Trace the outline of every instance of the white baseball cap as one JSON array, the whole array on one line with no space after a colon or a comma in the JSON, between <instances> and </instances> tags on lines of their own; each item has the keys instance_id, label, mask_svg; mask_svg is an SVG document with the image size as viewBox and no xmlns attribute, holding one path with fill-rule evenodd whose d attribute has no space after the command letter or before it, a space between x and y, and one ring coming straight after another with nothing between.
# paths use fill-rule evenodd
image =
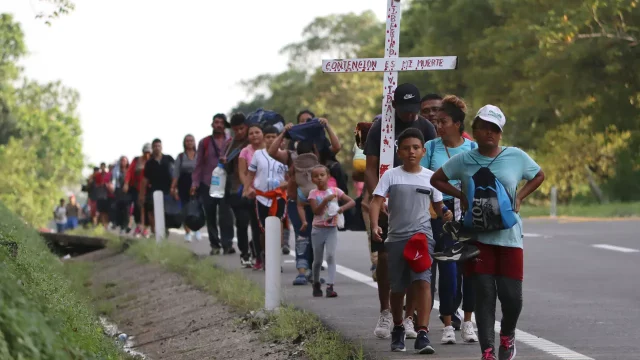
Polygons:
<instances>
[{"instance_id":1,"label":"white baseball cap","mask_svg":"<svg viewBox=\"0 0 640 360\"><path fill-rule=\"evenodd\" d=\"M506 118L502 111L496 106L488 104L484 106L477 112L476 117L488 122L492 123L496 125L500 128L501 132L506 122Z\"/></svg>"}]
</instances>

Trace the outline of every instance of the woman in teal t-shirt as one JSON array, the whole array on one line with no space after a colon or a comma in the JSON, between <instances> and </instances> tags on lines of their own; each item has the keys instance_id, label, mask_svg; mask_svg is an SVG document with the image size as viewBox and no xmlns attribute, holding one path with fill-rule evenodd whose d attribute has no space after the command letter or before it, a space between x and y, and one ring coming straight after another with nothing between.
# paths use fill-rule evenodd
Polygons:
<instances>
[{"instance_id":1,"label":"woman in teal t-shirt","mask_svg":"<svg viewBox=\"0 0 640 360\"><path fill-rule=\"evenodd\" d=\"M464 342L474 342L478 341L471 318L474 310L474 297L473 284L462 277L463 263L445 262L434 262L432 266L431 290L435 293L436 272L439 268L440 274L438 286L440 305L440 317L445 326L442 338L442 343L451 344L456 342L454 327L461 327L461 337ZM467 108L464 101L453 95L444 96L440 111L436 114L435 123L440 137L429 141L425 145L426 153L421 162L422 166L435 172L445 164L451 157L478 147L476 143L463 137L465 115ZM435 251L440 252L454 244L451 235L442 232L442 221L439 217L431 220L434 238L436 242ZM460 220L462 216L459 199L443 194L444 203L449 210L453 212L455 220ZM460 319L456 312L461 304L464 314L464 319ZM460 182L456 180L450 180L452 185L460 190Z\"/></svg>"},{"instance_id":2,"label":"woman in teal t-shirt","mask_svg":"<svg viewBox=\"0 0 640 360\"><path fill-rule=\"evenodd\" d=\"M466 267L474 282L476 293L475 309L479 340L482 352L482 359L495 360L494 329L497 296L502 306L502 316L500 334L499 359L511 359L515 354L515 332L523 301L522 285L523 275L522 222L517 215L517 222L512 228L478 233L477 247L480 251L476 261L466 262ZM523 200L540 186L544 180L544 174L539 165L523 151L517 148L499 146L506 119L499 107L488 104L478 111L472 125L473 135L479 145L477 149L456 155L443 165L432 177L431 184L440 191L461 200L462 206L467 209L468 203L466 195L449 183L450 179L461 180L463 189L473 182L472 177L482 167L488 168L511 196L513 210L517 213ZM516 193L516 187L521 180L527 180L526 184Z\"/></svg>"}]
</instances>

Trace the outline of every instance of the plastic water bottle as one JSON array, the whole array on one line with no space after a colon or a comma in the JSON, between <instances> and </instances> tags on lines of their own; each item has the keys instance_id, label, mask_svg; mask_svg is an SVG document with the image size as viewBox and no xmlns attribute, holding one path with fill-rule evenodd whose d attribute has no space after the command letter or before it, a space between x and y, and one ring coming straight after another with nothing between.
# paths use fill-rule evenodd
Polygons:
<instances>
[{"instance_id":1,"label":"plastic water bottle","mask_svg":"<svg viewBox=\"0 0 640 360\"><path fill-rule=\"evenodd\" d=\"M210 186L209 195L214 198L223 198L225 193L225 188L227 176L223 163L219 163L217 167L213 170L211 180Z\"/></svg>"}]
</instances>

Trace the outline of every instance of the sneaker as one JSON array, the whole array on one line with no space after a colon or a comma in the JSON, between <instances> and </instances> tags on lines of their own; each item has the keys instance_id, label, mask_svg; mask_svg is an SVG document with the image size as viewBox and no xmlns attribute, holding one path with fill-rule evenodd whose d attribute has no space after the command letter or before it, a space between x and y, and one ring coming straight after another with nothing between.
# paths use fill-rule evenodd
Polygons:
<instances>
[{"instance_id":1,"label":"sneaker","mask_svg":"<svg viewBox=\"0 0 640 360\"><path fill-rule=\"evenodd\" d=\"M134 229L134 237L136 238L140 238L142 233L142 232L139 227L136 227L135 231Z\"/></svg>"},{"instance_id":2,"label":"sneaker","mask_svg":"<svg viewBox=\"0 0 640 360\"><path fill-rule=\"evenodd\" d=\"M210 255L220 255L221 253L221 249L219 248L212 248L210 252Z\"/></svg>"},{"instance_id":3,"label":"sneaker","mask_svg":"<svg viewBox=\"0 0 640 360\"><path fill-rule=\"evenodd\" d=\"M377 267L374 263L374 265L372 265L370 269L372 276L373 281L376 282L377 282L377 273L376 271Z\"/></svg>"},{"instance_id":4,"label":"sneaker","mask_svg":"<svg viewBox=\"0 0 640 360\"><path fill-rule=\"evenodd\" d=\"M406 351L405 344L406 335L404 327L401 325L397 326L394 326L393 330L391 333L392 340L391 345L391 352L402 352Z\"/></svg>"},{"instance_id":5,"label":"sneaker","mask_svg":"<svg viewBox=\"0 0 640 360\"><path fill-rule=\"evenodd\" d=\"M469 343L478 342L478 338L476 333L472 322L468 321L469 322L464 322L461 327L461 336L463 341L467 343Z\"/></svg>"},{"instance_id":6,"label":"sneaker","mask_svg":"<svg viewBox=\"0 0 640 360\"><path fill-rule=\"evenodd\" d=\"M416 340L414 344L415 353L420 354L434 354L435 350L432 346L428 337L427 331L421 329L418 333Z\"/></svg>"},{"instance_id":7,"label":"sneaker","mask_svg":"<svg viewBox=\"0 0 640 360\"><path fill-rule=\"evenodd\" d=\"M321 284L318 282L317 282L313 284L313 296L316 297L322 297L323 295L321 287Z\"/></svg>"},{"instance_id":8,"label":"sneaker","mask_svg":"<svg viewBox=\"0 0 640 360\"><path fill-rule=\"evenodd\" d=\"M147 239L151 238L150 237L150 230L148 229L144 229L143 233L142 231L142 236Z\"/></svg>"},{"instance_id":9,"label":"sneaker","mask_svg":"<svg viewBox=\"0 0 640 360\"><path fill-rule=\"evenodd\" d=\"M510 336L506 336L501 334L500 337L500 345L498 353L498 360L509 360L514 359L516 355L515 334Z\"/></svg>"},{"instance_id":10,"label":"sneaker","mask_svg":"<svg viewBox=\"0 0 640 360\"><path fill-rule=\"evenodd\" d=\"M198 242L202 240L202 235L200 231L196 231L194 232L196 241L198 241Z\"/></svg>"},{"instance_id":11,"label":"sneaker","mask_svg":"<svg viewBox=\"0 0 640 360\"><path fill-rule=\"evenodd\" d=\"M451 325L454 329L455 331L460 330L461 324L461 320L460 316L456 311L451 317ZM442 315L440 315L439 318L444 325L444 319Z\"/></svg>"},{"instance_id":12,"label":"sneaker","mask_svg":"<svg viewBox=\"0 0 640 360\"><path fill-rule=\"evenodd\" d=\"M241 266L244 268L252 268L253 265L251 261L248 256L246 257L241 257Z\"/></svg>"},{"instance_id":13,"label":"sneaker","mask_svg":"<svg viewBox=\"0 0 640 360\"><path fill-rule=\"evenodd\" d=\"M413 319L411 315L403 320L403 325L405 330L406 338L409 339L416 339L417 335L417 332L415 331Z\"/></svg>"},{"instance_id":14,"label":"sneaker","mask_svg":"<svg viewBox=\"0 0 640 360\"><path fill-rule=\"evenodd\" d=\"M288 255L290 254L290 250L289 246L285 244L284 246L283 244L282 250L282 254L284 255Z\"/></svg>"},{"instance_id":15,"label":"sneaker","mask_svg":"<svg viewBox=\"0 0 640 360\"><path fill-rule=\"evenodd\" d=\"M192 234L190 233L186 233L185 236L185 241L188 242L192 242Z\"/></svg>"},{"instance_id":16,"label":"sneaker","mask_svg":"<svg viewBox=\"0 0 640 360\"><path fill-rule=\"evenodd\" d=\"M442 344L454 344L456 343L456 339L455 332L453 326L446 326L443 331L443 335L441 341Z\"/></svg>"},{"instance_id":17,"label":"sneaker","mask_svg":"<svg viewBox=\"0 0 640 360\"><path fill-rule=\"evenodd\" d=\"M334 298L338 296L337 292L335 292L333 288L333 284L328 284L326 288L326 297L329 298Z\"/></svg>"},{"instance_id":18,"label":"sneaker","mask_svg":"<svg viewBox=\"0 0 640 360\"><path fill-rule=\"evenodd\" d=\"M480 253L479 249L475 246L470 244L464 244L458 241L457 243L441 252L434 253L432 257L438 261L445 262L463 262L471 259L477 257Z\"/></svg>"},{"instance_id":19,"label":"sneaker","mask_svg":"<svg viewBox=\"0 0 640 360\"><path fill-rule=\"evenodd\" d=\"M234 246L232 246L228 248L223 250L223 254L226 255L235 254L236 252L236 250L232 247Z\"/></svg>"},{"instance_id":20,"label":"sneaker","mask_svg":"<svg viewBox=\"0 0 640 360\"><path fill-rule=\"evenodd\" d=\"M443 226L443 232L447 233L447 234L451 235L454 240L462 242L467 241L474 240L478 237L473 232L466 228L464 228L461 220L457 221L452 221L446 222Z\"/></svg>"},{"instance_id":21,"label":"sneaker","mask_svg":"<svg viewBox=\"0 0 640 360\"><path fill-rule=\"evenodd\" d=\"M493 348L488 348L484 350L483 353L481 360L496 360L495 354Z\"/></svg>"},{"instance_id":22,"label":"sneaker","mask_svg":"<svg viewBox=\"0 0 640 360\"><path fill-rule=\"evenodd\" d=\"M392 316L389 310L383 310L380 314L374 333L375 336L382 339L388 339L391 335L390 330L392 322Z\"/></svg>"},{"instance_id":23,"label":"sneaker","mask_svg":"<svg viewBox=\"0 0 640 360\"><path fill-rule=\"evenodd\" d=\"M297 275L293 282L293 285L297 286L302 285L307 285L308 283L306 276L304 274L301 274Z\"/></svg>"},{"instance_id":24,"label":"sneaker","mask_svg":"<svg viewBox=\"0 0 640 360\"><path fill-rule=\"evenodd\" d=\"M263 270L263 266L262 261L258 260L257 259L253 267L254 272L255 271L258 271Z\"/></svg>"}]
</instances>

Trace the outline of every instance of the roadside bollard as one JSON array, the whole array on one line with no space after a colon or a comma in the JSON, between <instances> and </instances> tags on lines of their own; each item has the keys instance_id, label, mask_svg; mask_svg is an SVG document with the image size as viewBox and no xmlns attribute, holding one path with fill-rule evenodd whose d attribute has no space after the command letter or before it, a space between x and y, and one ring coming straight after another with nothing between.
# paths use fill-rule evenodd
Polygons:
<instances>
[{"instance_id":1,"label":"roadside bollard","mask_svg":"<svg viewBox=\"0 0 640 360\"><path fill-rule=\"evenodd\" d=\"M282 228L281 221L278 217L270 216L266 218L265 231L265 308L268 312L279 308L281 301L281 234Z\"/></svg>"},{"instance_id":2,"label":"roadside bollard","mask_svg":"<svg viewBox=\"0 0 640 360\"><path fill-rule=\"evenodd\" d=\"M155 224L155 234L156 242L159 243L163 239L165 232L164 202L164 196L162 191L158 190L153 193L154 216Z\"/></svg>"}]
</instances>

